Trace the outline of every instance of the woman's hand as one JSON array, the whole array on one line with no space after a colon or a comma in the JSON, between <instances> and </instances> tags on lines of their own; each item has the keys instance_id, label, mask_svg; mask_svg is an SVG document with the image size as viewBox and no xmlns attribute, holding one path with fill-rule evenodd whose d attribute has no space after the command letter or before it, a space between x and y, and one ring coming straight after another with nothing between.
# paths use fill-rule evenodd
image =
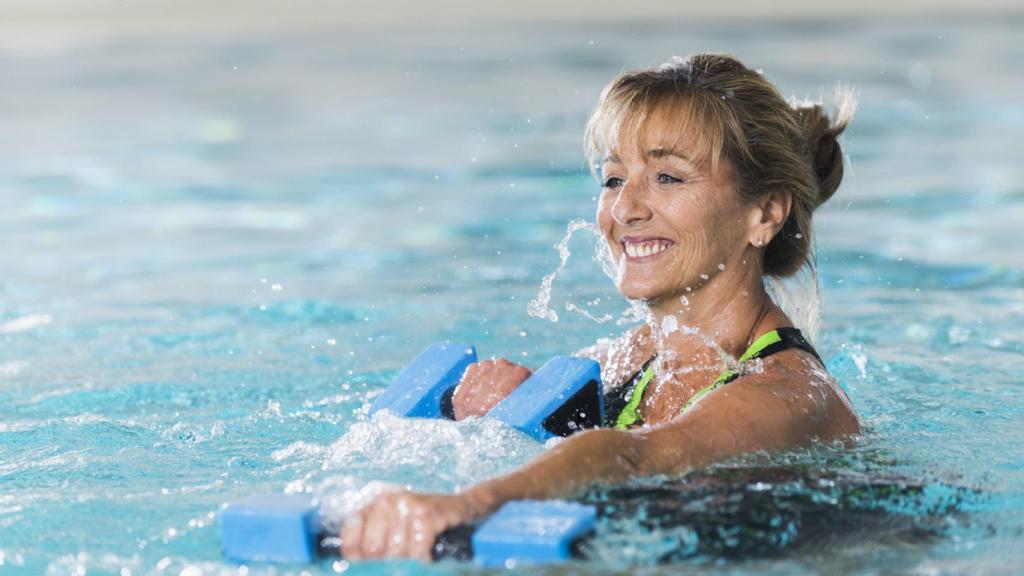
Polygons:
<instances>
[{"instance_id":1,"label":"woman's hand","mask_svg":"<svg viewBox=\"0 0 1024 576\"><path fill-rule=\"evenodd\" d=\"M447 529L471 521L485 513L466 493L452 495L440 494L424 494L409 492L393 492L380 494L358 512L346 520L341 528L342 553L345 558L355 560L374 558L412 557L429 562L432 558L432 550L438 535Z\"/></svg>"},{"instance_id":2,"label":"woman's hand","mask_svg":"<svg viewBox=\"0 0 1024 576\"><path fill-rule=\"evenodd\" d=\"M472 416L482 416L507 396L532 374L529 369L502 359L473 363L466 370L452 398L455 419L460 420Z\"/></svg>"}]
</instances>

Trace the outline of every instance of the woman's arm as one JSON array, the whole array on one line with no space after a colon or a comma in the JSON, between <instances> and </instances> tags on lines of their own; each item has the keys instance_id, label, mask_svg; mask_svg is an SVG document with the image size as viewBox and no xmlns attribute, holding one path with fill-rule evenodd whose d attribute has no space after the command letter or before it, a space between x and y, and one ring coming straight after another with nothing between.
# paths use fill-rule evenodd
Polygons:
<instances>
[{"instance_id":1,"label":"woman's arm","mask_svg":"<svg viewBox=\"0 0 1024 576\"><path fill-rule=\"evenodd\" d=\"M735 455L762 450L777 451L804 445L815 439L828 440L859 432L859 423L832 383L824 381L807 382L805 377L780 382L777 375L749 375L709 394L686 413L665 424L633 431L606 429L591 430L572 436L520 469L469 488L465 493L492 510L511 499L528 498L537 499L569 496L596 482L614 482L637 476L683 473Z\"/></svg>"},{"instance_id":2,"label":"woman's arm","mask_svg":"<svg viewBox=\"0 0 1024 576\"><path fill-rule=\"evenodd\" d=\"M528 464L512 472L475 485L455 495L405 494L382 495L346 523L342 531L343 549L347 557L412 556L428 560L433 541L443 530L490 514L507 501L517 499L539 499L570 496L595 483L621 481L635 476L682 473L737 454L760 450L781 450L805 444L816 438L827 440L859 431L855 416L847 411L834 386L824 381L807 383L806 376L782 381L762 375L749 375L711 393L683 415L663 425L634 431L599 429L573 435Z\"/></svg>"}]
</instances>

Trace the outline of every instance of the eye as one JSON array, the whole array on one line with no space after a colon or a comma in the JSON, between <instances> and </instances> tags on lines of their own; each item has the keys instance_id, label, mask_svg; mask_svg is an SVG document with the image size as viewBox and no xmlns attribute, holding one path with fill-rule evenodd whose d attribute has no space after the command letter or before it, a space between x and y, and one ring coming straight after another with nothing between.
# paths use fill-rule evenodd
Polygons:
<instances>
[{"instance_id":1,"label":"eye","mask_svg":"<svg viewBox=\"0 0 1024 576\"><path fill-rule=\"evenodd\" d=\"M667 184L682 183L683 180L670 175L665 173L658 173L658 182L661 184Z\"/></svg>"},{"instance_id":2,"label":"eye","mask_svg":"<svg viewBox=\"0 0 1024 576\"><path fill-rule=\"evenodd\" d=\"M604 181L603 187L607 189L615 189L620 187L624 184L624 180L620 178L616 177L609 177Z\"/></svg>"}]
</instances>

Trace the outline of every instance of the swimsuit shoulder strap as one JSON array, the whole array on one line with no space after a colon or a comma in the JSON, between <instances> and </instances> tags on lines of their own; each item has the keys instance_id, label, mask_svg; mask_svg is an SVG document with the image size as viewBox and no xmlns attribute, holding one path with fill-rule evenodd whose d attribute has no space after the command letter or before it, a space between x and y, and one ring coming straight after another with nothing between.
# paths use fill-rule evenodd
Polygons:
<instances>
[{"instance_id":1,"label":"swimsuit shoulder strap","mask_svg":"<svg viewBox=\"0 0 1024 576\"><path fill-rule=\"evenodd\" d=\"M759 358L764 358L791 348L797 348L809 352L823 365L820 357L798 329L790 327L784 327L766 333L759 337L738 359L739 363ZM653 356L642 368L642 374L629 392L629 399L613 424L616 429L626 429L640 421L639 406L646 388L654 376L653 362L655 358ZM712 391L738 378L742 374L738 370L730 368L725 370L710 384L691 397L680 411L685 412L698 401Z\"/></svg>"},{"instance_id":2,"label":"swimsuit shoulder strap","mask_svg":"<svg viewBox=\"0 0 1024 576\"><path fill-rule=\"evenodd\" d=\"M819 355L801 333L799 329L791 327L785 327L767 332L757 339L738 359L739 364L755 359L764 358L780 352L793 348L801 349L811 353L823 366L824 364ZM681 413L686 411L709 393L722 386L731 382L740 376L741 372L734 368L728 368L719 374L716 380L691 397L683 407Z\"/></svg>"}]
</instances>

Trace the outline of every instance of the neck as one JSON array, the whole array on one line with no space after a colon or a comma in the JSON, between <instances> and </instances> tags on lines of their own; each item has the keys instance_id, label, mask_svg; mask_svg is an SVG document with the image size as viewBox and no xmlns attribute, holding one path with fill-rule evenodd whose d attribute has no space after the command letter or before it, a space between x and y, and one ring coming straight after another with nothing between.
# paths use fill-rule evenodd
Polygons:
<instances>
[{"instance_id":1,"label":"neck","mask_svg":"<svg viewBox=\"0 0 1024 576\"><path fill-rule=\"evenodd\" d=\"M674 323L665 319L672 315L679 327L685 329L671 333L664 343L675 349L695 351L701 348L714 349L708 339L723 351L734 357L741 355L757 335L757 325L772 306L771 301L765 291L762 275L755 267L731 273L722 271L696 290L677 294L661 300L648 302L654 329L660 333L662 327Z\"/></svg>"}]
</instances>

